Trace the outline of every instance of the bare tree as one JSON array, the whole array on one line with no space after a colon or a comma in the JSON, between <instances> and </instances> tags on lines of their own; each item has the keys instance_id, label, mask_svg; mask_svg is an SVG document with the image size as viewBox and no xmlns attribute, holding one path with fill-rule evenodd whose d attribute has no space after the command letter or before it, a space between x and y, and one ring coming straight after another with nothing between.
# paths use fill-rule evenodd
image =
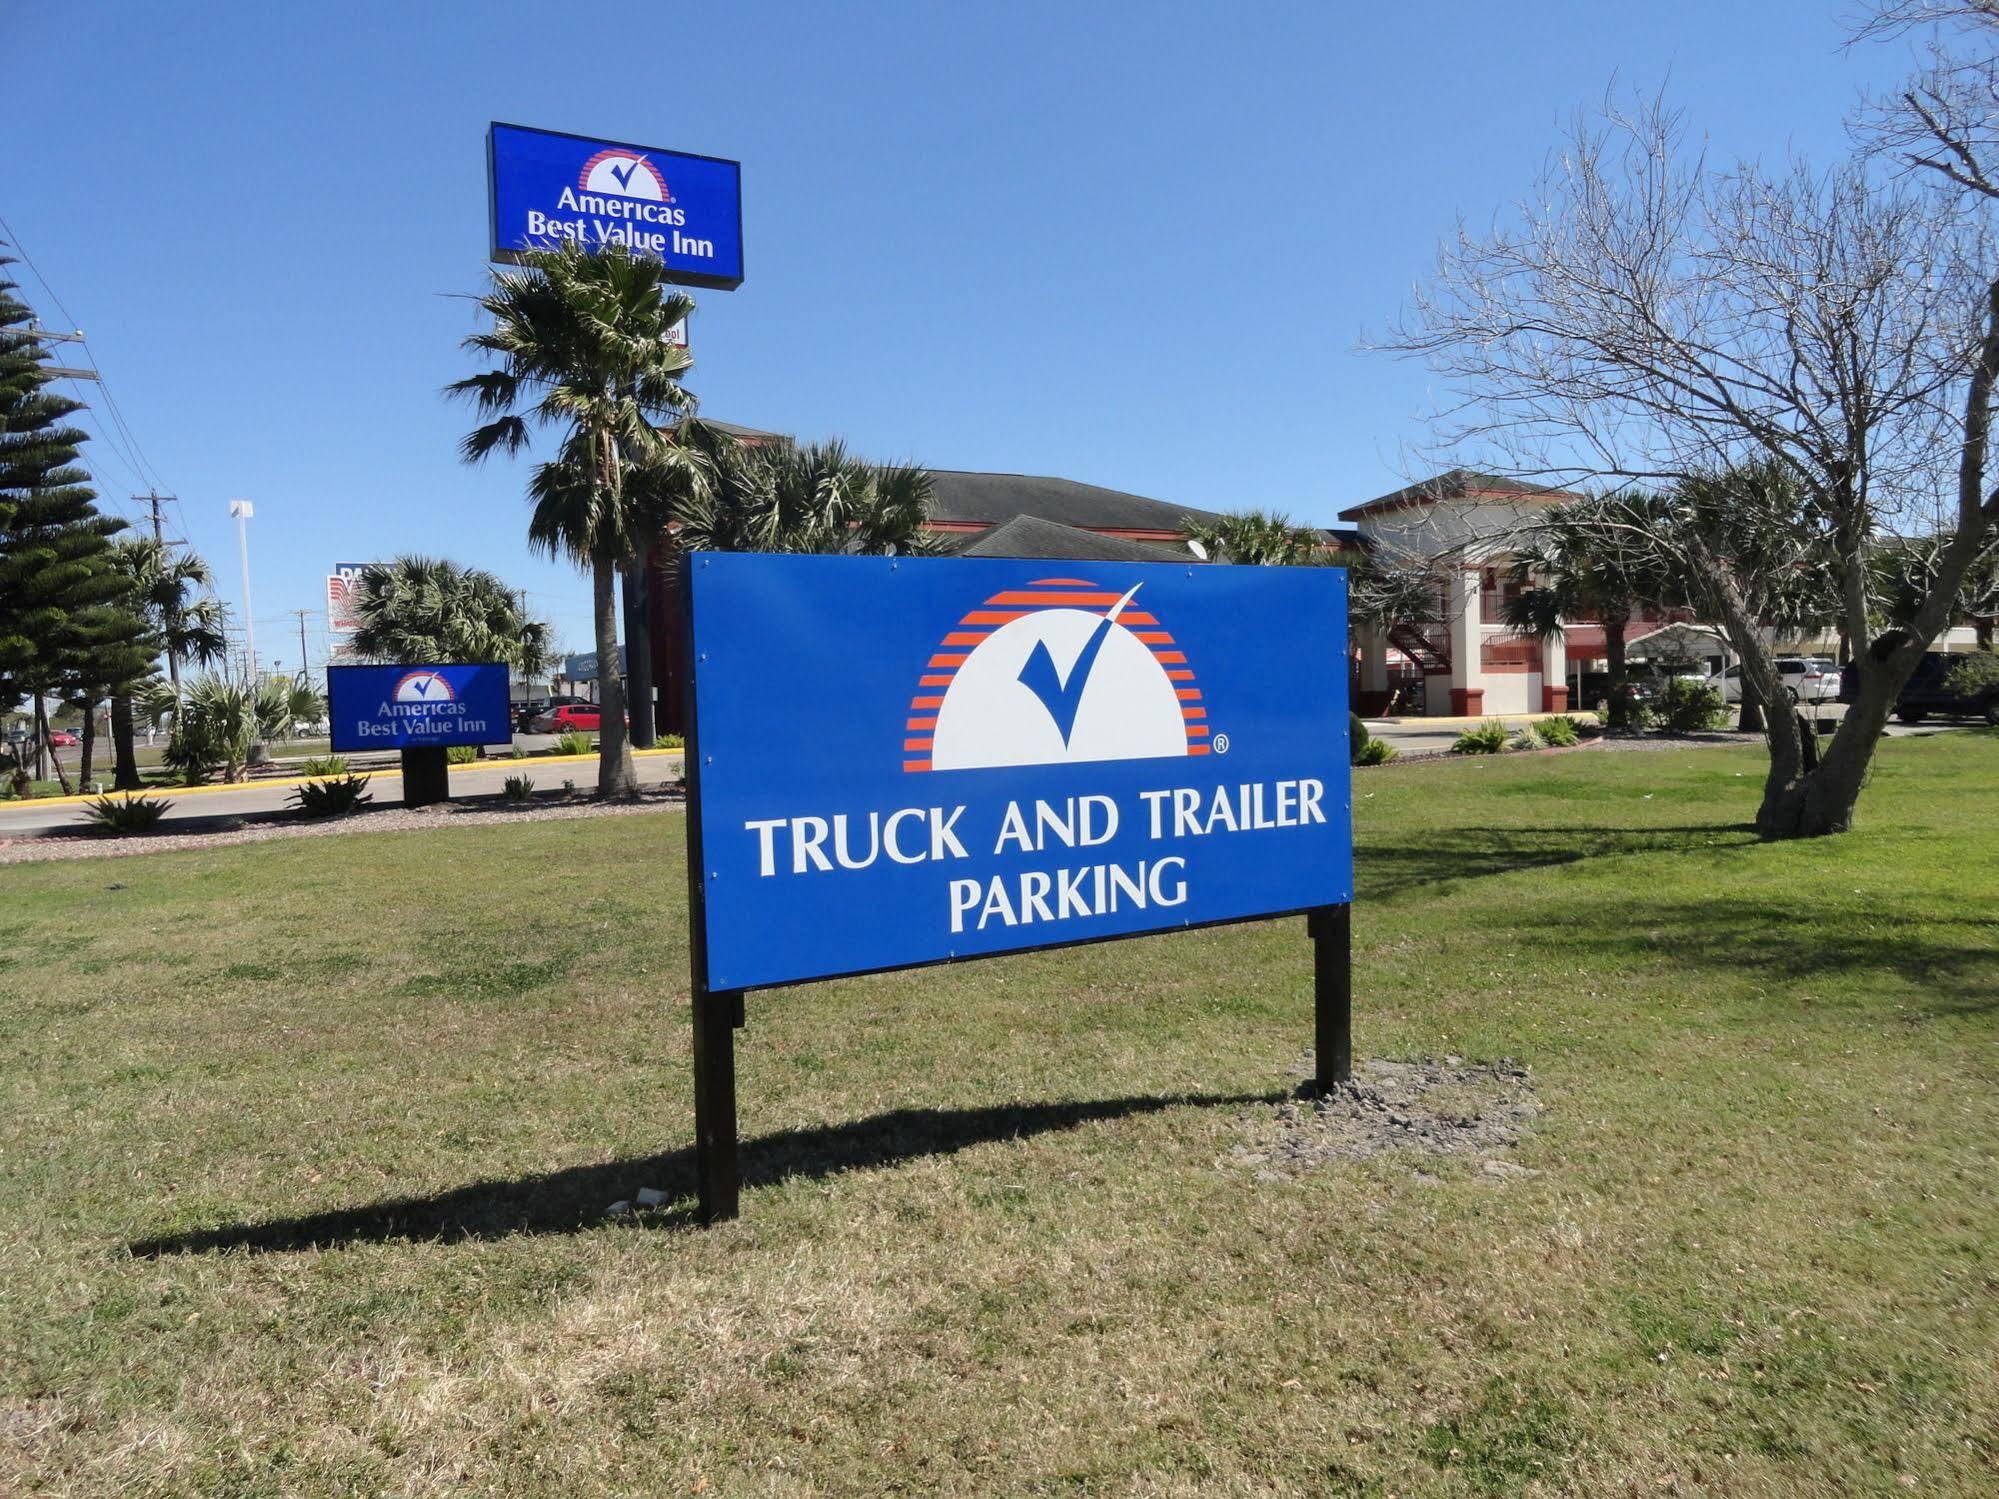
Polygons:
<instances>
[{"instance_id":1,"label":"bare tree","mask_svg":"<svg viewBox=\"0 0 1999 1499\"><path fill-rule=\"evenodd\" d=\"M1882 182L1863 158L1821 175L1796 162L1779 171L1711 165L1678 116L1656 102L1581 117L1510 224L1479 234L1460 225L1387 346L1426 359L1453 391L1442 436L1500 454L1515 473L1656 490L1699 484L1762 464L1791 480L1736 496L1730 526L1679 528L1684 563L1706 580L1711 609L1765 702L1784 700L1751 575L1767 558L1735 554L1728 537L1762 529L1782 536L1828 576L1859 663L1859 696L1822 757L1812 755L1792 714L1771 715L1771 764L1757 823L1767 836L1817 835L1847 829L1886 719L1999 510L1982 489L1993 380L1999 372L1999 296L1981 220L1959 198L1908 180ZM1912 633L1876 650L1867 553L1874 537L1901 529L1950 536ZM1632 534L1658 529L1634 503Z\"/></svg>"}]
</instances>

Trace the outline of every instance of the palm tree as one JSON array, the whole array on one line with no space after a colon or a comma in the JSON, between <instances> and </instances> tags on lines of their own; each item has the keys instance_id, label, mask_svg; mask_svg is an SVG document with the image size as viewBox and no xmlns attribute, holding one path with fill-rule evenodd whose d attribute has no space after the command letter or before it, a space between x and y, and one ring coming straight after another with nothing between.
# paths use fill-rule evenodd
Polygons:
<instances>
[{"instance_id":1,"label":"palm tree","mask_svg":"<svg viewBox=\"0 0 1999 1499\"><path fill-rule=\"evenodd\" d=\"M927 470L908 464L875 465L854 456L838 441L800 446L786 441L747 446L694 421L675 440L695 456L687 471L695 477L671 495L675 545L684 550L742 551L876 555L918 555L942 550L940 541L926 529L933 502L933 481Z\"/></svg>"},{"instance_id":2,"label":"palm tree","mask_svg":"<svg viewBox=\"0 0 1999 1499\"><path fill-rule=\"evenodd\" d=\"M281 677L266 677L254 685L213 674L198 678L163 702L159 694L147 694L144 704L155 722L170 718L172 727L165 760L191 781L203 780L212 770L220 769L226 782L241 780L255 745L274 739L291 739L299 726L325 716L325 698L306 683Z\"/></svg>"},{"instance_id":3,"label":"palm tree","mask_svg":"<svg viewBox=\"0 0 1999 1499\"><path fill-rule=\"evenodd\" d=\"M1515 552L1510 577L1523 587L1502 602L1502 619L1516 634L1542 641L1559 632L1565 622L1593 616L1603 627L1609 671L1608 718L1610 727L1623 728L1629 723L1630 705L1626 695L1626 643L1632 618L1644 601L1645 563L1633 544L1626 544L1623 518L1631 511L1631 502L1616 501L1614 516L1605 502L1586 498L1555 505L1541 515Z\"/></svg>"},{"instance_id":4,"label":"palm tree","mask_svg":"<svg viewBox=\"0 0 1999 1499\"><path fill-rule=\"evenodd\" d=\"M493 573L419 555L403 555L390 562L366 565L356 578L354 605L356 626L348 642L355 654L389 662L452 664L500 661L531 681L547 669L551 653L550 625L527 616L521 599Z\"/></svg>"},{"instance_id":5,"label":"palm tree","mask_svg":"<svg viewBox=\"0 0 1999 1499\"><path fill-rule=\"evenodd\" d=\"M657 428L691 415L695 398L679 384L692 359L667 336L692 310L692 299L666 285L663 264L615 245L591 252L568 242L554 248L523 252L518 268L494 272L492 289L478 300L494 326L465 340L466 347L496 360L499 366L453 383L446 392L473 400L482 421L460 444L468 463L527 448L535 426L560 431L558 455L536 467L530 481L530 543L552 555L566 555L591 569L601 705L599 795L634 796L638 788L625 725L626 695L618 667L617 581L622 565L645 557L659 521L627 483L634 469L658 470L687 459Z\"/></svg>"},{"instance_id":6,"label":"palm tree","mask_svg":"<svg viewBox=\"0 0 1999 1499\"><path fill-rule=\"evenodd\" d=\"M1197 522L1190 518L1183 522L1182 535L1191 543L1197 544L1202 555L1212 562L1254 565L1307 565L1327 560L1325 536L1315 529L1298 524L1282 512L1248 509L1225 513L1212 523Z\"/></svg>"},{"instance_id":7,"label":"palm tree","mask_svg":"<svg viewBox=\"0 0 1999 1499\"><path fill-rule=\"evenodd\" d=\"M210 592L214 578L205 561L190 551L178 551L157 538L130 537L113 542L113 558L130 582L127 604L145 619L165 656L172 692L179 694L179 663L184 659L204 668L222 661L226 650L224 605ZM133 683L110 695L115 767L114 786L122 791L141 787L134 749Z\"/></svg>"}]
</instances>

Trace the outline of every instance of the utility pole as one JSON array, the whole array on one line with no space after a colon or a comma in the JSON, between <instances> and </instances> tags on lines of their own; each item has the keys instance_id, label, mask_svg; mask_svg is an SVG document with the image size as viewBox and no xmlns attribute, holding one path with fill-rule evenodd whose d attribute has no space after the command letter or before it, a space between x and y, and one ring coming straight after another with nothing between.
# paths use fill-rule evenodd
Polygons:
<instances>
[{"instance_id":1,"label":"utility pole","mask_svg":"<svg viewBox=\"0 0 1999 1499\"><path fill-rule=\"evenodd\" d=\"M305 609L298 609L290 611L299 621L299 634L301 649L298 675L301 681L305 680L308 672L308 660L306 640L306 619L312 611Z\"/></svg>"},{"instance_id":2,"label":"utility pole","mask_svg":"<svg viewBox=\"0 0 1999 1499\"><path fill-rule=\"evenodd\" d=\"M150 491L144 498L150 507L153 536L164 561L168 545L163 537L162 502L177 502L177 496L160 496L156 491ZM169 679L177 702L179 697L179 687L177 654L173 648L172 640L178 626L177 610L169 610L173 616L167 620L168 636L166 655ZM134 503L138 502L142 497L133 496Z\"/></svg>"},{"instance_id":3,"label":"utility pole","mask_svg":"<svg viewBox=\"0 0 1999 1499\"><path fill-rule=\"evenodd\" d=\"M239 550L242 576L244 608L244 624L247 652L247 681L254 685L257 675L257 667L253 611L247 543L247 520L254 516L254 506L250 500L234 500L229 503L229 513L237 522L239 534Z\"/></svg>"}]
</instances>

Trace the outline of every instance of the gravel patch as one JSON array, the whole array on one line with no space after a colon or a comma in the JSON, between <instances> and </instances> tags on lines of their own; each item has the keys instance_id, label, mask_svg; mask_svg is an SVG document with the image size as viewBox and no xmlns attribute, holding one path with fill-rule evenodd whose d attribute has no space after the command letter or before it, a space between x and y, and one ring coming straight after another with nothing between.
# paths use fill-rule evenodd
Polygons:
<instances>
[{"instance_id":1,"label":"gravel patch","mask_svg":"<svg viewBox=\"0 0 1999 1499\"><path fill-rule=\"evenodd\" d=\"M684 796L678 783L644 787L637 800L599 803L588 794L543 796L524 804L507 802L496 796L484 796L417 809L391 805L322 820L306 820L287 812L251 814L236 819L220 818L205 831L165 832L111 838L86 829L66 829L0 838L0 865L70 859L115 857L270 841L285 838L336 836L345 834L432 830L445 825L483 825L519 821L554 821L684 810Z\"/></svg>"},{"instance_id":2,"label":"gravel patch","mask_svg":"<svg viewBox=\"0 0 1999 1499\"><path fill-rule=\"evenodd\" d=\"M1486 1066L1447 1056L1440 1062L1368 1061L1357 1068L1354 1078L1323 1096L1301 1097L1243 1115L1246 1140L1230 1151L1230 1163L1253 1171L1259 1181L1283 1182L1332 1162L1365 1160L1395 1152L1478 1159L1480 1176L1503 1182L1542 1174L1502 1159L1541 1112L1529 1070L1507 1059Z\"/></svg>"},{"instance_id":3,"label":"gravel patch","mask_svg":"<svg viewBox=\"0 0 1999 1499\"><path fill-rule=\"evenodd\" d=\"M1724 731L1712 731L1687 734L1648 733L1642 736L1604 735L1596 741L1597 747L1607 752L1625 752L1682 749L1706 747L1759 746L1766 742L1761 733L1746 734Z\"/></svg>"}]
</instances>

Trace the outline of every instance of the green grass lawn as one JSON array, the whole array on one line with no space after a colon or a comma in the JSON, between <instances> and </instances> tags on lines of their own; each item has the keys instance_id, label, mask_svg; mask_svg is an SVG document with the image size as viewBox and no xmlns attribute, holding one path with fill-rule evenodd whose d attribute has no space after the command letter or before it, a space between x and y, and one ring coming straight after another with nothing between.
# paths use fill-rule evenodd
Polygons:
<instances>
[{"instance_id":1,"label":"green grass lawn","mask_svg":"<svg viewBox=\"0 0 1999 1499\"><path fill-rule=\"evenodd\" d=\"M1991 1495L1999 1470L1999 735L1888 741L1852 836L1768 847L1749 836L1760 757L1715 749L1387 768L1358 777L1357 1049L1363 1056L1517 1058L1533 1068L1543 1113L1513 1158L1543 1175L1498 1183L1462 1163L1383 1157L1270 1183L1230 1157L1296 1083L1310 1033L1308 946L1296 919L752 996L740 1047L746 1217L713 1232L691 1229L682 824L676 815L367 835L0 870L0 1489L84 1495L818 1493ZM602 1208L651 1184L676 1195L660 1212L606 1222Z\"/></svg>"}]
</instances>

